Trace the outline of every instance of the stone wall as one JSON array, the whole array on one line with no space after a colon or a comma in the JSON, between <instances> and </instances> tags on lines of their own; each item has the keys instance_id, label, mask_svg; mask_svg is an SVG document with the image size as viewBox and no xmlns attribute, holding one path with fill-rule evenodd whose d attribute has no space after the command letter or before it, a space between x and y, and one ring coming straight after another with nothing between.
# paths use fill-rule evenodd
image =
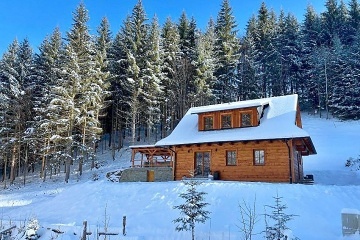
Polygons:
<instances>
[{"instance_id":1,"label":"stone wall","mask_svg":"<svg viewBox=\"0 0 360 240\"><path fill-rule=\"evenodd\" d=\"M173 175L172 168L168 167L148 167L144 168L133 168L125 169L122 173L120 178L120 182L147 182L148 180L148 171L154 171L154 181L156 182L173 181Z\"/></svg>"}]
</instances>

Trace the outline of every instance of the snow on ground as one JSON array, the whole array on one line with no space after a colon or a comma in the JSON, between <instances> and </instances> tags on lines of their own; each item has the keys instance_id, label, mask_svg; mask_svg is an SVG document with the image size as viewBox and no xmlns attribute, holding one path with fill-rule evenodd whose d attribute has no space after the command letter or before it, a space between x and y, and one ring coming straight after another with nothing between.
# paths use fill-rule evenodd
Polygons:
<instances>
[{"instance_id":1,"label":"snow on ground","mask_svg":"<svg viewBox=\"0 0 360 240\"><path fill-rule=\"evenodd\" d=\"M130 151L125 149L116 153L116 159L112 160L111 153L100 146L99 158L101 166L98 170L86 171L82 177L73 174L68 185L63 182L63 176L56 176L44 182L39 181L37 176L32 176L27 186L21 186L19 177L16 184L5 190L0 188L0 227L14 223L23 227L28 219L34 218L38 220L41 227L38 232L42 239L80 239L83 221L87 219L91 233L88 239L96 239L96 231L104 231L104 227L108 224L108 231L119 233L118 237L110 235L110 239L134 239L138 240L163 239L190 239L190 232L176 232L172 221L179 216L179 212L172 207L183 202L177 195L186 189L181 182L143 183L121 183L109 181L106 177L106 173L130 166ZM256 226L256 233L264 230L263 214L265 205L274 205L273 197L278 194L287 206L287 213L298 215L289 224L294 236L304 240L360 239L360 235L342 238L341 213L343 209L360 209L360 174L344 167L345 160L351 157L357 157L360 153L360 145L358 141L360 134L360 121L342 122L335 119L324 120L303 113L303 127L311 136L318 153L317 155L303 158L306 174L314 174L315 185L258 183L242 182L207 181L199 188L208 193L205 200L210 204L207 209L211 212L210 219L204 224L198 224L196 228L196 239L242 239L239 227L240 214L238 206L243 200L249 204L256 203L256 210L260 220ZM126 236L122 235L122 216L127 216ZM20 239L22 234L13 233L14 239ZM264 239L262 233L252 239ZM93 181L94 175L99 175L99 180ZM56 233L50 229L55 229L63 233Z\"/></svg>"}]
</instances>

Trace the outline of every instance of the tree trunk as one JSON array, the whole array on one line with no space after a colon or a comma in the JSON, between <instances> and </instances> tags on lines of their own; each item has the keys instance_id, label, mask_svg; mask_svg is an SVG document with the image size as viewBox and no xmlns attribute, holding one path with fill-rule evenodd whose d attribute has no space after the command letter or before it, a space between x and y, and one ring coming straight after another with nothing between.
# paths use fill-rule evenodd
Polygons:
<instances>
[{"instance_id":1,"label":"tree trunk","mask_svg":"<svg viewBox=\"0 0 360 240\"><path fill-rule=\"evenodd\" d=\"M28 169L28 146L26 143L25 156L24 168L23 175L23 183L25 187L26 180L26 176Z\"/></svg>"},{"instance_id":2,"label":"tree trunk","mask_svg":"<svg viewBox=\"0 0 360 240\"><path fill-rule=\"evenodd\" d=\"M132 131L131 143L133 144L135 143L136 133L136 111L134 108L132 111L131 121L132 119L131 126L131 133Z\"/></svg>"},{"instance_id":3,"label":"tree trunk","mask_svg":"<svg viewBox=\"0 0 360 240\"><path fill-rule=\"evenodd\" d=\"M15 175L16 159L16 145L15 143L12 151L12 159L11 163L10 176L10 184L14 184L13 183L15 179Z\"/></svg>"},{"instance_id":4,"label":"tree trunk","mask_svg":"<svg viewBox=\"0 0 360 240\"><path fill-rule=\"evenodd\" d=\"M67 184L70 176L70 168L71 160L68 156L68 158L65 162L65 171L66 169L65 177L65 181Z\"/></svg>"},{"instance_id":5,"label":"tree trunk","mask_svg":"<svg viewBox=\"0 0 360 240\"><path fill-rule=\"evenodd\" d=\"M4 155L4 188L5 190L7 186L6 182L7 184L7 167L8 159L7 155Z\"/></svg>"}]
</instances>

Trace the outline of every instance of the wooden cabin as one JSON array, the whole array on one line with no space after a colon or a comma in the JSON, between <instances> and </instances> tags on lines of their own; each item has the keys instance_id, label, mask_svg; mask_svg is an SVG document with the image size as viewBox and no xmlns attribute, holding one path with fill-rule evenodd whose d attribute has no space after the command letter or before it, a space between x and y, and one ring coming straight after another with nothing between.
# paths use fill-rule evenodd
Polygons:
<instances>
[{"instance_id":1,"label":"wooden cabin","mask_svg":"<svg viewBox=\"0 0 360 240\"><path fill-rule=\"evenodd\" d=\"M168 162L168 166L173 168L174 180L180 180L186 177L190 177L190 172L194 172L196 177L202 177L206 178L210 175L219 180L243 181L280 182L298 183L303 181L303 164L302 157L312 154L316 154L316 150L308 133L302 129L301 117L299 108L297 95L275 97L190 108L170 135L151 146L132 146L133 156L132 160L133 166L137 166L134 155L146 156L141 159L141 166L145 166L143 162L154 165L159 163L153 159L159 159L161 164Z\"/></svg>"}]
</instances>

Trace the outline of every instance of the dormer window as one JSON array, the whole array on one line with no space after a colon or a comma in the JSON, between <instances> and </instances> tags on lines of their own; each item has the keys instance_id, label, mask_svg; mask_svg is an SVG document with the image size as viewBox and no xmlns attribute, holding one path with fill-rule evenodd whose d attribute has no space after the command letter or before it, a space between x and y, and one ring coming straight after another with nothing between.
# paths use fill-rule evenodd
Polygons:
<instances>
[{"instance_id":1,"label":"dormer window","mask_svg":"<svg viewBox=\"0 0 360 240\"><path fill-rule=\"evenodd\" d=\"M241 113L240 117L241 116L240 122L241 120L241 127L247 127L252 126L252 114L249 112L245 112L247 113Z\"/></svg>"},{"instance_id":2,"label":"dormer window","mask_svg":"<svg viewBox=\"0 0 360 240\"><path fill-rule=\"evenodd\" d=\"M222 114L221 117L221 128L224 129L231 128L232 126L232 115L230 114Z\"/></svg>"},{"instance_id":3,"label":"dormer window","mask_svg":"<svg viewBox=\"0 0 360 240\"><path fill-rule=\"evenodd\" d=\"M210 130L214 129L214 125L213 116L204 116L204 130Z\"/></svg>"},{"instance_id":4,"label":"dormer window","mask_svg":"<svg viewBox=\"0 0 360 240\"><path fill-rule=\"evenodd\" d=\"M258 117L257 112L258 114L257 108L254 107L252 108L227 109L209 112L203 112L198 115L198 131L220 130L240 128L253 127L258 126Z\"/></svg>"}]
</instances>

